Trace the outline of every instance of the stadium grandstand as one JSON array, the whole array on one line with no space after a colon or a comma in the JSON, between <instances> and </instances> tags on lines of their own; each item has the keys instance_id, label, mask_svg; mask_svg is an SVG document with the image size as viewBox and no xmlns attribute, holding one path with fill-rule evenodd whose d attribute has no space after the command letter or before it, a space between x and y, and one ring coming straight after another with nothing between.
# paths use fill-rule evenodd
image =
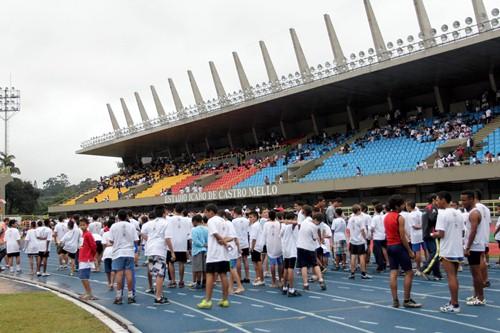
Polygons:
<instances>
[{"instance_id":1,"label":"stadium grandstand","mask_svg":"<svg viewBox=\"0 0 500 333\"><path fill-rule=\"evenodd\" d=\"M388 42L384 40L369 1L365 1L374 46L366 51L345 55L328 14L324 18L334 57L316 66L309 66L295 29L289 29L299 70L289 74L277 74L264 41L259 42L268 78L267 82L250 85L237 52L232 53L242 89L227 93L214 63L209 64L218 98L204 100L191 70L188 74L195 101L195 106L184 107L172 79L168 80L176 110L170 113L165 112L154 86L150 86L158 117L150 119L139 94L135 94L142 122L134 125L124 98L120 102L128 125L120 128L110 104L106 105L114 131L82 143L78 154L120 157L124 167L115 174L101 177L98 187L49 209L50 213L106 210L128 207L140 210L158 204L184 202L197 207L210 200L220 205L289 203L300 198L335 197L341 194L346 203L374 198L383 199L396 192L420 202L437 188L455 193L472 186L481 189L488 200L500 197L500 90L496 83L500 77L500 30L498 9L493 9L490 14L474 6L476 19L468 18L432 28L424 8L417 10L420 33Z\"/></svg>"}]
</instances>

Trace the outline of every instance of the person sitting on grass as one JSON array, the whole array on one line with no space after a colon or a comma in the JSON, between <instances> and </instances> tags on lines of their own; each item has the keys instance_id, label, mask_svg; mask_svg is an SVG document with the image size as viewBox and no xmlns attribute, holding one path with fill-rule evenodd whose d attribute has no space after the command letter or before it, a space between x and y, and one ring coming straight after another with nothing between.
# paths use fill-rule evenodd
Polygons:
<instances>
[{"instance_id":1,"label":"person sitting on grass","mask_svg":"<svg viewBox=\"0 0 500 333\"><path fill-rule=\"evenodd\" d=\"M79 226L82 232L83 243L79 250L79 277L85 290L85 294L81 295L79 299L86 300L96 300L97 298L92 295L92 290L89 282L91 269L95 269L95 263L94 263L96 252L96 243L91 233L87 230L89 223L87 218L81 218L79 222Z\"/></svg>"}]
</instances>

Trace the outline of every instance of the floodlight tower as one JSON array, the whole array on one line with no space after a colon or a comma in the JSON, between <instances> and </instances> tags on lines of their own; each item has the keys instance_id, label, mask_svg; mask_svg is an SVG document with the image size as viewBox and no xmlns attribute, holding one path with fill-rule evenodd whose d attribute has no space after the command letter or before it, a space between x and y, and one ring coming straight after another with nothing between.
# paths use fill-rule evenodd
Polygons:
<instances>
[{"instance_id":1,"label":"floodlight tower","mask_svg":"<svg viewBox=\"0 0 500 333\"><path fill-rule=\"evenodd\" d=\"M8 156L8 122L16 113L20 111L20 91L14 87L9 87L1 88L0 86L0 117L4 122L5 135L4 140L4 154Z\"/></svg>"}]
</instances>

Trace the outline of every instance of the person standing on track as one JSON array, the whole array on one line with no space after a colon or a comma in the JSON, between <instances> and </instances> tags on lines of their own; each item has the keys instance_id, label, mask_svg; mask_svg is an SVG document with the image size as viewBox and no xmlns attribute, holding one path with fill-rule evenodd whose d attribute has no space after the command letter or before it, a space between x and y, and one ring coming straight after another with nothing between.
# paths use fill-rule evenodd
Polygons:
<instances>
[{"instance_id":1,"label":"person standing on track","mask_svg":"<svg viewBox=\"0 0 500 333\"><path fill-rule=\"evenodd\" d=\"M393 307L397 308L401 305L398 298L397 285L397 280L400 268L404 271L404 299L403 306L407 308L420 308L422 305L415 302L411 297L411 291L413 276L412 264L411 259L415 257L408 243L406 234L404 218L400 214L404 207L405 203L403 199L400 195L394 195L389 199L388 206L390 212L385 215L384 224L387 240L387 249L390 267L390 287L393 300Z\"/></svg>"},{"instance_id":2,"label":"person standing on track","mask_svg":"<svg viewBox=\"0 0 500 333\"><path fill-rule=\"evenodd\" d=\"M433 239L430 235L434 230L438 214L438 210L436 206L436 194L431 194L428 198L428 204L424 210L422 217L422 230L424 245L428 252L428 256L427 261L424 265L421 276L425 279L429 280L428 274L432 272L434 280L442 280L442 275L440 270L439 251L439 239Z\"/></svg>"},{"instance_id":3,"label":"person standing on track","mask_svg":"<svg viewBox=\"0 0 500 333\"><path fill-rule=\"evenodd\" d=\"M97 298L93 296L91 287L89 282L91 271L95 266L96 244L91 232L88 231L89 221L85 218L81 218L79 222L79 226L82 231L82 236L83 242L80 248L79 253L79 269L78 274L84 288L85 292L84 294L80 296L80 299L85 300L96 300Z\"/></svg>"},{"instance_id":4,"label":"person standing on track","mask_svg":"<svg viewBox=\"0 0 500 333\"><path fill-rule=\"evenodd\" d=\"M440 238L440 253L441 261L446 272L447 276L450 293L450 302L439 308L441 312L454 313L460 312L460 308L458 300L459 283L457 275L459 264L463 261L464 253L462 242L462 235L464 228L463 218L460 212L450 206L451 196L448 192L443 191L438 193L436 202L439 212L437 219L435 231L430 235L434 238Z\"/></svg>"},{"instance_id":5,"label":"person standing on track","mask_svg":"<svg viewBox=\"0 0 500 333\"><path fill-rule=\"evenodd\" d=\"M36 238L36 221L30 221L30 228L27 232L24 242L24 251L28 257L31 271L31 275L35 274L36 259L38 255L38 242Z\"/></svg>"},{"instance_id":6,"label":"person standing on track","mask_svg":"<svg viewBox=\"0 0 500 333\"><path fill-rule=\"evenodd\" d=\"M104 232L102 236L102 245L104 248L102 259L104 263L104 268L108 283L108 289L112 292L114 289L114 277L115 273L112 269L112 253L113 251L112 244L109 240L110 231L109 230L115 221L114 217L110 217L105 224Z\"/></svg>"},{"instance_id":7,"label":"person standing on track","mask_svg":"<svg viewBox=\"0 0 500 333\"><path fill-rule=\"evenodd\" d=\"M19 273L21 272L21 268L20 247L21 237L18 229L16 220L13 219L9 221L9 227L5 233L5 237L7 254L8 265L10 273L14 273L14 257L16 260L16 272Z\"/></svg>"},{"instance_id":8,"label":"person standing on track","mask_svg":"<svg viewBox=\"0 0 500 333\"><path fill-rule=\"evenodd\" d=\"M484 239L485 251L484 260L481 261L481 271L485 287L490 287L490 282L488 278L489 254L490 227L491 223L491 213L490 209L480 202L482 198L482 193L478 190L474 190L475 200L475 204L476 208L480 211L483 223L480 224L480 231Z\"/></svg>"},{"instance_id":9,"label":"person standing on track","mask_svg":"<svg viewBox=\"0 0 500 333\"><path fill-rule=\"evenodd\" d=\"M406 208L409 213L407 217L408 219L407 224L410 228L410 241L412 250L415 254L415 258L416 268L415 273L417 276L420 275L421 265L422 251L424 251L424 246L422 232L422 214L418 208L413 200L408 200L406 203Z\"/></svg>"},{"instance_id":10,"label":"person standing on track","mask_svg":"<svg viewBox=\"0 0 500 333\"><path fill-rule=\"evenodd\" d=\"M264 243L263 239L262 226L259 221L259 214L255 211L249 212L249 220L251 224L250 231L250 245L251 259L254 265L256 276L252 286L264 286L265 284L262 263L262 257L261 253L263 249Z\"/></svg>"},{"instance_id":11,"label":"person standing on track","mask_svg":"<svg viewBox=\"0 0 500 333\"><path fill-rule=\"evenodd\" d=\"M179 282L178 287L183 289L185 285L184 280L185 264L187 260L188 241L191 237L191 233L192 225L191 221L186 220L182 214L184 209L182 205L179 204L174 207L174 216L167 218L166 240L167 244L167 260L169 273L171 281L168 286L168 288L176 288L177 286L175 275L175 262L178 262L179 266Z\"/></svg>"},{"instance_id":12,"label":"person standing on track","mask_svg":"<svg viewBox=\"0 0 500 333\"><path fill-rule=\"evenodd\" d=\"M39 242L39 253L37 263L37 276L39 277L41 276L46 277L51 275L46 272L47 268L47 263L50 252L50 240L52 237L52 231L49 226L50 226L50 220L47 219L43 221L38 221L37 225L36 234L37 238Z\"/></svg>"},{"instance_id":13,"label":"person standing on track","mask_svg":"<svg viewBox=\"0 0 500 333\"><path fill-rule=\"evenodd\" d=\"M282 247L280 235L280 230L281 226L280 222L276 218L276 211L270 209L269 214L269 219L264 223L263 230L263 238L267 249L267 253L269 260L272 281L271 288L281 287L278 284L280 284L282 279L283 260L282 257ZM279 278L277 285L276 276L277 272ZM276 267L279 270L276 272Z\"/></svg>"},{"instance_id":14,"label":"person standing on track","mask_svg":"<svg viewBox=\"0 0 500 333\"><path fill-rule=\"evenodd\" d=\"M383 205L379 203L374 206L375 213L372 218L371 223L371 230L373 234L373 250L377 266L376 272L378 273L385 272L388 262L387 248L387 244L385 230L383 212Z\"/></svg>"},{"instance_id":15,"label":"person standing on track","mask_svg":"<svg viewBox=\"0 0 500 333\"><path fill-rule=\"evenodd\" d=\"M80 247L80 240L82 236L82 232L80 228L75 224L74 220L70 220L67 225L68 229L64 236L61 240L62 250L63 253L67 253L68 258L70 267L70 276L73 276L75 271L75 262L79 247Z\"/></svg>"},{"instance_id":16,"label":"person standing on track","mask_svg":"<svg viewBox=\"0 0 500 333\"><path fill-rule=\"evenodd\" d=\"M190 288L194 290L198 289L202 289L206 287L206 260L208 237L208 231L207 227L203 223L203 217L198 214L192 217L192 223L194 227L192 230L192 267L193 279L194 283Z\"/></svg>"},{"instance_id":17,"label":"person standing on track","mask_svg":"<svg viewBox=\"0 0 500 333\"><path fill-rule=\"evenodd\" d=\"M335 210L335 217L332 223L333 242L335 261L335 270L339 270L342 264L342 270L346 271L347 244L346 231L346 223L345 219L343 215L342 208L338 207Z\"/></svg>"},{"instance_id":18,"label":"person standing on track","mask_svg":"<svg viewBox=\"0 0 500 333\"><path fill-rule=\"evenodd\" d=\"M366 231L366 224L364 216L362 215L361 206L355 203L352 208L353 214L349 220L347 226L350 232L349 246L350 258L350 265L351 273L348 279L355 279L356 263L356 258L361 268L361 279L371 279L371 276L368 275L366 271L367 264L366 255L367 242Z\"/></svg>"},{"instance_id":19,"label":"person standing on track","mask_svg":"<svg viewBox=\"0 0 500 333\"><path fill-rule=\"evenodd\" d=\"M57 247L57 252L59 259L59 265L58 270L62 270L67 268L68 260L67 254L62 251L61 240L64 236L67 231L67 225L64 220L63 216L60 216L57 223L54 228L54 230L53 237Z\"/></svg>"},{"instance_id":20,"label":"person standing on track","mask_svg":"<svg viewBox=\"0 0 500 333\"><path fill-rule=\"evenodd\" d=\"M242 211L241 207L235 207L233 210L233 218L232 222L234 225L239 239L241 250L241 256L238 260L237 265L237 270L239 275L242 276L241 271L242 266L244 267L245 277L242 281L244 283L250 283L249 264L248 259L249 253L249 235L250 223L247 218L242 216Z\"/></svg>"},{"instance_id":21,"label":"person standing on track","mask_svg":"<svg viewBox=\"0 0 500 333\"><path fill-rule=\"evenodd\" d=\"M285 212L283 224L280 232L280 236L282 241L282 245L284 260L284 281L282 289L283 295L287 295L291 297L302 296L298 291L294 289L294 278L297 253L297 241L299 228L297 222L295 214L292 212Z\"/></svg>"}]
</instances>

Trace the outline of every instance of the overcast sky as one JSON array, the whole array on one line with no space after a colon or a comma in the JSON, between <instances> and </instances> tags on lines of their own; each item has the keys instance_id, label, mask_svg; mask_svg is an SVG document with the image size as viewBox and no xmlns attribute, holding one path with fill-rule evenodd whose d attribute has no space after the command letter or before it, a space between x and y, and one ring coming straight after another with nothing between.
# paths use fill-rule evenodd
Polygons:
<instances>
[{"instance_id":1,"label":"overcast sky","mask_svg":"<svg viewBox=\"0 0 500 333\"><path fill-rule=\"evenodd\" d=\"M329 12L346 55L373 47L362 0L272 1L257 0L245 1L214 0L210 1L130 0L88 0L84 1L62 0L2 0L0 8L0 87L9 84L10 74L14 85L22 91L22 111L10 121L9 152L15 155L24 179L41 183L47 178L64 172L75 182L116 172L118 159L74 154L83 140L111 131L111 126L105 105L110 102L122 127L125 123L118 99L124 96L135 121L141 119L132 92L140 93L150 118L157 115L148 86L154 84L167 111L175 110L166 79L173 78L184 105L194 104L186 69L192 69L205 100L216 96L207 61L214 60L227 92L240 89L231 53L237 50L252 85L267 79L258 44L259 40L265 40L279 76L297 71L297 67L288 28L295 27L310 67L333 59L322 15ZM412 0L371 0L386 43L419 32ZM463 23L466 17L474 17L471 0L424 0L431 23L437 29L458 19ZM487 10L500 7L500 0L484 0ZM5 133L0 125L0 139ZM0 151L4 141L0 140Z\"/></svg>"}]
</instances>

